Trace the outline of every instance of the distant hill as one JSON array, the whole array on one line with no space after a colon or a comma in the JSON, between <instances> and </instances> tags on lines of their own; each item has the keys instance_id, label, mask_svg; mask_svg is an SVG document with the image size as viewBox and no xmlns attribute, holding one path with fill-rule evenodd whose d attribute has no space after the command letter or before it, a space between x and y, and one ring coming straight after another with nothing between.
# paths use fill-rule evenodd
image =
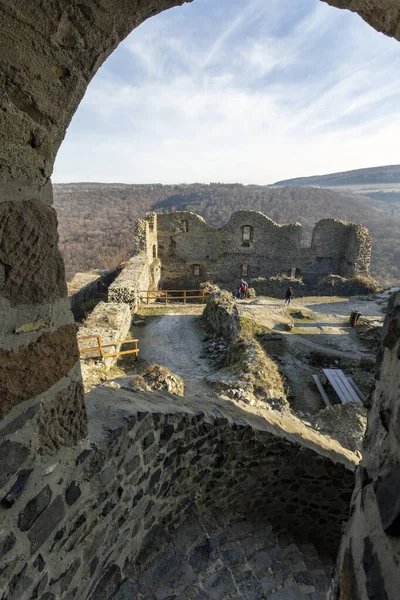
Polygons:
<instances>
[{"instance_id":1,"label":"distant hill","mask_svg":"<svg viewBox=\"0 0 400 600\"><path fill-rule=\"evenodd\" d=\"M314 187L286 186L245 186L238 184L138 185L81 183L54 185L55 205L59 219L60 246L65 258L68 280L77 272L98 268L112 268L131 256L134 244L133 235L135 220L150 211L163 212L186 210L200 214L211 226L219 227L226 223L232 213L238 210L251 209L262 212L278 223L300 222L304 229L304 243L309 245L313 226L319 219L330 217L362 224L369 228L373 237L373 250L372 271L382 284L388 285L400 281L400 204L392 200L339 193L333 190Z\"/></svg>"},{"instance_id":2,"label":"distant hill","mask_svg":"<svg viewBox=\"0 0 400 600\"><path fill-rule=\"evenodd\" d=\"M274 186L314 186L331 188L332 187L341 187L348 188L354 186L390 186L394 183L395 187L400 187L400 165L391 165L381 167L367 168L318 176L296 178L277 182Z\"/></svg>"}]
</instances>

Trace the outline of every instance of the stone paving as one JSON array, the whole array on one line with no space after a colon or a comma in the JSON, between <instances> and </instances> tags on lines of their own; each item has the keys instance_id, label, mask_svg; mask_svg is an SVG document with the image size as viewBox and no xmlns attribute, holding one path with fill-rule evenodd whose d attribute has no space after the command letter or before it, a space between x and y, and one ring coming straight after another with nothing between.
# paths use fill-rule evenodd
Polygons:
<instances>
[{"instance_id":1,"label":"stone paving","mask_svg":"<svg viewBox=\"0 0 400 600\"><path fill-rule=\"evenodd\" d=\"M192 514L175 530L159 529L157 537L151 536L146 540L131 572L137 582L136 589L139 598L150 600L164 600L168 599L191 600L212 599L219 600L244 598L250 600L321 600L326 598L332 572L332 563L330 557L320 556L312 542L298 542L293 535L285 529L273 527L266 521L251 521L239 515L230 519L221 512L215 510L210 514Z\"/></svg>"}]
</instances>

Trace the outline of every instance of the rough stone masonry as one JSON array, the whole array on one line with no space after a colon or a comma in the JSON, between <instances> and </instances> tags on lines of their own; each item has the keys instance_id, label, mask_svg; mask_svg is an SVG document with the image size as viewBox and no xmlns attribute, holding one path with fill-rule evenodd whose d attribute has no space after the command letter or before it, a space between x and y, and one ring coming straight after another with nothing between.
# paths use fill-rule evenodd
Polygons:
<instances>
[{"instance_id":1,"label":"rough stone masonry","mask_svg":"<svg viewBox=\"0 0 400 600\"><path fill-rule=\"evenodd\" d=\"M371 235L365 227L332 219L325 219L317 223L313 231L310 248L302 247L302 228L300 224L279 225L261 213L253 210L244 210L233 213L227 223L219 229L212 228L198 215L185 211L158 215L157 223L158 237L158 252L161 262L161 283L169 287L179 286L194 287L204 280L232 286L242 277L249 279L272 276L283 273L290 276L313 276L321 278L329 274L351 277L357 275L370 276Z\"/></svg>"},{"instance_id":2,"label":"rough stone masonry","mask_svg":"<svg viewBox=\"0 0 400 600\"><path fill-rule=\"evenodd\" d=\"M9 586L2 596L48 600L78 597L76 587L92 584L96 572L105 576L90 592L93 598L114 597L122 572L117 560L120 545L127 549L144 539L144 526L150 530L154 507L146 501L146 515L136 520L126 542L122 536L123 514L111 528L112 506L120 493L130 512L137 492L148 480L136 481L131 470L132 483L101 501L112 479L113 470L124 469L121 456L105 460L100 440L87 447L87 411L84 404L75 330L67 296L62 258L57 247L57 220L52 205L51 175L57 152L73 115L92 77L122 39L144 20L166 9L183 4L183 0L85 0L78 3L65 0L1 0L0 5L0 234L0 316L1 384L0 401L2 414L0 452L2 501L0 550L2 586ZM340 599L387 598L397 600L399 586L398 513L398 491L399 439L397 432L399 405L398 300L391 305L378 373L379 380L373 401L366 444L367 454L358 476L359 484L354 495L352 515L338 564L335 592ZM400 0L328 0L330 5L353 10L379 31L400 40ZM92 455L103 478L91 483L91 475L79 476ZM170 478L181 483L176 506L184 510L186 484L177 467ZM108 525L85 553L84 542L98 532L93 522L98 519ZM148 430L141 442L143 451L160 455ZM116 450L121 441L111 428L109 443ZM228 435L220 443L219 457L231 442ZM95 421L99 413L95 404L88 409ZM171 454L182 447L171 438ZM65 554L75 550L77 554L70 563ZM218 486L218 475L207 476ZM158 463L161 479L165 463ZM103 473L100 465L105 461L108 470ZM300 577L306 581L305 568ZM129 469L134 469L134 455Z\"/></svg>"}]
</instances>

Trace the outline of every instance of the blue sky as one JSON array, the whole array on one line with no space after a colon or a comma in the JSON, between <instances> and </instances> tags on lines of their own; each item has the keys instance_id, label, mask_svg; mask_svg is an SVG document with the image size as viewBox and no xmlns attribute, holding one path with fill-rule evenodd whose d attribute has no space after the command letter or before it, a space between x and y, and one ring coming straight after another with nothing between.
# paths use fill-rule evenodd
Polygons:
<instances>
[{"instance_id":1,"label":"blue sky","mask_svg":"<svg viewBox=\"0 0 400 600\"><path fill-rule=\"evenodd\" d=\"M54 182L93 181L134 183L231 182L266 184L281 179L399 162L400 116L400 43L375 32L354 13L336 9L316 0L195 0L189 4L169 10L145 22L118 47L95 76L68 130L56 162L53 178Z\"/></svg>"}]
</instances>

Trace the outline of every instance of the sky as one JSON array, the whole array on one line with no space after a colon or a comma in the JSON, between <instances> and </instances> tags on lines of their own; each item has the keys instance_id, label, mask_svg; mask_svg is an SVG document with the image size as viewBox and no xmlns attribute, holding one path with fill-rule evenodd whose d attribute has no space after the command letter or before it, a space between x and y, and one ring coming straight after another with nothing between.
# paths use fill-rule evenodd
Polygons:
<instances>
[{"instance_id":1,"label":"sky","mask_svg":"<svg viewBox=\"0 0 400 600\"><path fill-rule=\"evenodd\" d=\"M196 0L151 18L131 33L112 54L94 77L71 123L56 160L53 182L87 181L132 183L237 182L248 184L269 184L282 179L398 163L400 131L400 43L376 32L352 12L335 9L317 0Z\"/></svg>"}]
</instances>

